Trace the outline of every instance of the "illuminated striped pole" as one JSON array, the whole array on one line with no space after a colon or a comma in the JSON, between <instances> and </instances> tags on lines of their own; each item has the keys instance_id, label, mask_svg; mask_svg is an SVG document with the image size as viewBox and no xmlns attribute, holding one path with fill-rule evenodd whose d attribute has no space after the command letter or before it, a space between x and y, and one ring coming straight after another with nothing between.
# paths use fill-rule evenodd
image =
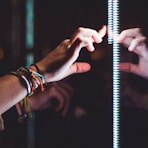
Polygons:
<instances>
[{"instance_id":1,"label":"illuminated striped pole","mask_svg":"<svg viewBox=\"0 0 148 148\"><path fill-rule=\"evenodd\" d=\"M108 0L108 24L109 32L108 43L113 45L113 148L119 148L120 146L120 72L119 68L120 58L120 51L119 44L117 41L117 37L119 34L119 0Z\"/></svg>"},{"instance_id":2,"label":"illuminated striped pole","mask_svg":"<svg viewBox=\"0 0 148 148\"><path fill-rule=\"evenodd\" d=\"M113 31L113 5L112 0L108 0L108 43L111 44L113 43L112 33Z\"/></svg>"}]
</instances>

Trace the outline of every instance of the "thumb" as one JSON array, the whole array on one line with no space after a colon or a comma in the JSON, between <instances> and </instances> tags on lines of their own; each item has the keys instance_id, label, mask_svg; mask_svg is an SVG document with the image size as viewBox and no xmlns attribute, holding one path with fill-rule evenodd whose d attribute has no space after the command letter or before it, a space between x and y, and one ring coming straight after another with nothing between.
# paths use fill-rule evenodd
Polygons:
<instances>
[{"instance_id":1,"label":"thumb","mask_svg":"<svg viewBox=\"0 0 148 148\"><path fill-rule=\"evenodd\" d=\"M75 62L74 65L73 63L69 69L68 74L69 75L76 73L83 73L89 71L91 69L91 65L89 63L83 62Z\"/></svg>"},{"instance_id":2,"label":"thumb","mask_svg":"<svg viewBox=\"0 0 148 148\"><path fill-rule=\"evenodd\" d=\"M137 64L133 64L128 62L122 62L124 63L120 63L119 67L121 71L127 72L130 73L139 74L138 65Z\"/></svg>"}]
</instances>

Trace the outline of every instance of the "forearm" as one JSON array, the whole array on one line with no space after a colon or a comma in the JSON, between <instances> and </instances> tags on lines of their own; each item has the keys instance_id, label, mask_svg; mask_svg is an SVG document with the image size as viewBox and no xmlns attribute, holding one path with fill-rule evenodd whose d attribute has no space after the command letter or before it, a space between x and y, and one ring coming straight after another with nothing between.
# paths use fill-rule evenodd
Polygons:
<instances>
[{"instance_id":1,"label":"forearm","mask_svg":"<svg viewBox=\"0 0 148 148\"><path fill-rule=\"evenodd\" d=\"M94 49L93 43L100 43L102 42L102 38L105 36L106 32L106 27L104 27L98 32L94 31L96 30L85 28L79 28L74 34L72 38L71 42L68 42L71 40L65 40L58 45L56 49L55 49L44 57L44 58L36 63L36 66L31 66L27 69L23 67L19 68L17 71L10 73L13 75L8 75L0 78L0 114L4 113L7 110L16 104L20 101L26 96L30 96L31 95L35 92L36 88L40 87L41 90L44 91L44 87L43 84L52 82L59 81L70 75L77 73L83 73L89 71L91 67L89 63L85 62L76 62L77 59L82 48L85 47L89 50L88 51L92 52ZM20 78L26 84L22 84Z\"/></svg>"},{"instance_id":2,"label":"forearm","mask_svg":"<svg viewBox=\"0 0 148 148\"><path fill-rule=\"evenodd\" d=\"M22 84L18 77L11 75L7 75L0 78L0 114L2 114L17 103L21 100L27 95L27 91L26 87Z\"/></svg>"}]
</instances>

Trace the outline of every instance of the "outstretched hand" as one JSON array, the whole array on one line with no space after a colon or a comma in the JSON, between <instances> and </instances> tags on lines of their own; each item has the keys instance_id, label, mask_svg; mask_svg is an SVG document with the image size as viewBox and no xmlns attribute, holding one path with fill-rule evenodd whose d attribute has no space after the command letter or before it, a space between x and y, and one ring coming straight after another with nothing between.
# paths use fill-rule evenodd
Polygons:
<instances>
[{"instance_id":1,"label":"outstretched hand","mask_svg":"<svg viewBox=\"0 0 148 148\"><path fill-rule=\"evenodd\" d=\"M135 53L139 56L139 63L137 64L135 64L127 62L122 62L120 65L120 69L123 71L133 73L141 76L145 78L148 78L148 40L143 34L141 29L139 28L132 28L134 29L129 29L122 31L119 35L118 39L119 43L123 44L126 48L127 47L130 52L134 52Z\"/></svg>"},{"instance_id":2,"label":"outstretched hand","mask_svg":"<svg viewBox=\"0 0 148 148\"><path fill-rule=\"evenodd\" d=\"M79 27L75 33L73 35L71 39L67 39L62 42L51 52L44 58L40 61L37 64L41 71L45 77L45 81L48 82L58 81L72 74L77 73L81 73L89 71L91 67L89 63L83 62L76 62L77 59L79 55L80 51L83 47L86 47L88 51L92 52L94 49L93 43L100 43L102 42L102 38L105 36L106 32L106 26L103 26L97 33L97 31L92 29Z\"/></svg>"}]
</instances>

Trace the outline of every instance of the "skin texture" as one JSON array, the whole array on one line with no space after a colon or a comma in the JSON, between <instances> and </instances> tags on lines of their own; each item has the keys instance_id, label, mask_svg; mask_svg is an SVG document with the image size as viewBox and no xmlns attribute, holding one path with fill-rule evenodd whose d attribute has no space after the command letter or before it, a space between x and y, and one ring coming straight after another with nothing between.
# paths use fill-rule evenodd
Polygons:
<instances>
[{"instance_id":1,"label":"skin texture","mask_svg":"<svg viewBox=\"0 0 148 148\"><path fill-rule=\"evenodd\" d=\"M127 47L128 51L137 54L139 58L139 62L138 64L134 64L129 62L122 62L120 65L120 69L125 72L133 73L137 75L141 76L147 79L148 77L148 46L148 42L147 37L144 36L141 29L139 28L131 28L133 29L128 29L124 30L119 34L118 38L118 42L122 44L126 47Z\"/></svg>"},{"instance_id":2,"label":"skin texture","mask_svg":"<svg viewBox=\"0 0 148 148\"><path fill-rule=\"evenodd\" d=\"M86 47L89 52L93 52L94 48L93 43L100 43L102 42L102 38L105 36L106 32L106 26L104 26L98 31L87 28L79 27L76 31L72 36L71 39L66 39L62 42L51 52L47 54L44 58L39 61L35 63L39 68L41 72L45 79L45 82L48 83L52 82L59 81L70 75L77 73L83 73L89 71L91 68L90 64L85 62L75 62L79 56L80 52L83 47ZM0 78L0 114L2 114L20 101L27 95L27 91L26 87L22 85L20 81L16 76L11 75L7 75ZM31 66L30 67L31 70L36 71L35 67Z\"/></svg>"},{"instance_id":3,"label":"skin texture","mask_svg":"<svg viewBox=\"0 0 148 148\"><path fill-rule=\"evenodd\" d=\"M68 111L70 103L70 100L72 96L74 91L72 86L66 82L62 81L58 81L60 82L55 82L51 84L50 84L46 87L44 92L39 91L30 97L27 99L29 99L29 103L31 107L31 109L35 111L38 110L46 109L48 108L52 109L57 112L60 112L62 116L65 116Z\"/></svg>"}]
</instances>

